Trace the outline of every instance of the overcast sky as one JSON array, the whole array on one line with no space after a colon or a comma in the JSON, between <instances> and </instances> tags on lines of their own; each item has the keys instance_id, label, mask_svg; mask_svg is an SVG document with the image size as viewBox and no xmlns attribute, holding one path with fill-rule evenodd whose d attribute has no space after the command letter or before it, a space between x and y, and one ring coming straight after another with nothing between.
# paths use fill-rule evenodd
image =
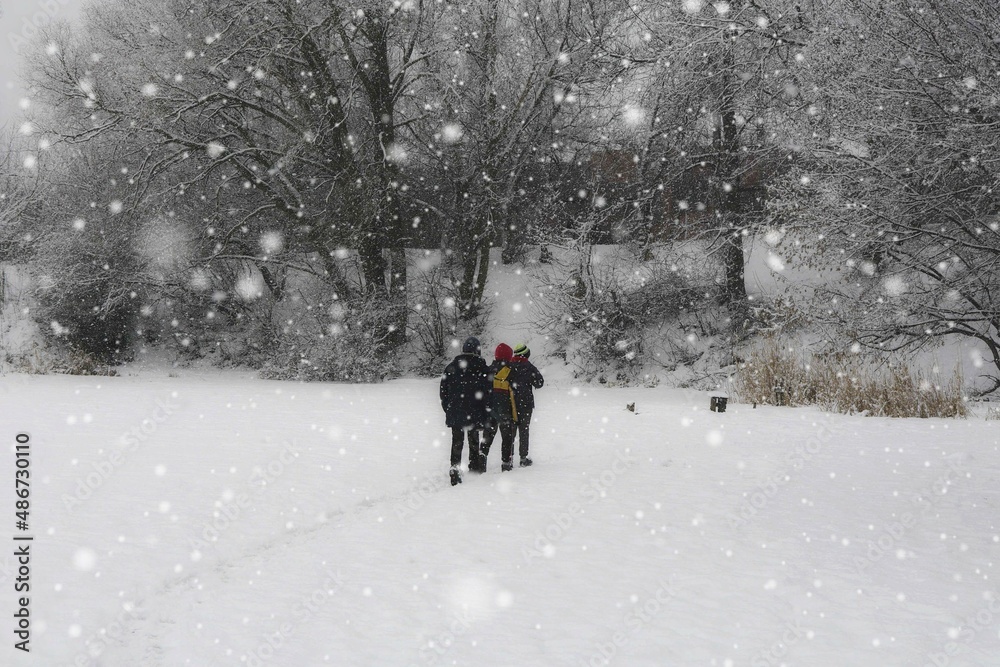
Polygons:
<instances>
[{"instance_id":1,"label":"overcast sky","mask_svg":"<svg viewBox=\"0 0 1000 667\"><path fill-rule=\"evenodd\" d=\"M34 33L36 28L53 19L74 20L78 17L80 8L85 0L0 0L0 68L0 126L12 123L19 112L19 101L26 96L19 83L18 74L21 63L17 49Z\"/></svg>"}]
</instances>

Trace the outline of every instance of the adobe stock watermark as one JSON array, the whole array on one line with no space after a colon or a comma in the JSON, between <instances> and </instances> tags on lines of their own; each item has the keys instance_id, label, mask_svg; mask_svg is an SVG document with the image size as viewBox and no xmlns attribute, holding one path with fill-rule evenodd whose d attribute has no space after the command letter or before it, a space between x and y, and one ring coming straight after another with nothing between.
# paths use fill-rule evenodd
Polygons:
<instances>
[{"instance_id":1,"label":"adobe stock watermark","mask_svg":"<svg viewBox=\"0 0 1000 667\"><path fill-rule=\"evenodd\" d=\"M445 488L447 484L443 475L436 474L425 477L417 486L411 490L403 500L395 503L394 510L400 522L404 523L418 511L424 507L429 497Z\"/></svg>"},{"instance_id":2,"label":"adobe stock watermark","mask_svg":"<svg viewBox=\"0 0 1000 667\"><path fill-rule=\"evenodd\" d=\"M265 633L258 644L241 656L241 662L245 662L246 667L260 667L271 661L291 639L296 631L311 620L344 586L344 579L339 570L332 572L326 569L324 582L310 593L300 598L291 609L289 619L282 622L270 632Z\"/></svg>"},{"instance_id":3,"label":"adobe stock watermark","mask_svg":"<svg viewBox=\"0 0 1000 667\"><path fill-rule=\"evenodd\" d=\"M181 404L176 401L177 392L172 392L169 396L156 399L154 409L149 417L143 419L139 424L120 436L119 441L123 448L114 450L102 459L90 464L90 471L78 479L72 495L64 493L61 498L64 508L71 512L86 501L114 475L116 471L125 465L133 454L157 432L180 408Z\"/></svg>"},{"instance_id":4,"label":"adobe stock watermark","mask_svg":"<svg viewBox=\"0 0 1000 667\"><path fill-rule=\"evenodd\" d=\"M22 18L19 32L9 31L7 37L12 49L19 54L22 48L39 35L42 29L52 24L55 19L60 15L68 4L70 0L40 0L36 5L35 11L29 16ZM5 13L1 5L0 7L0 19Z\"/></svg>"},{"instance_id":5,"label":"adobe stock watermark","mask_svg":"<svg viewBox=\"0 0 1000 667\"><path fill-rule=\"evenodd\" d=\"M898 519L886 526L874 540L869 540L864 556L854 556L854 567L857 574L862 574L870 567L881 560L889 553L895 553L898 558L905 558L905 551L900 547L903 537L925 517L935 506L937 501L947 493L955 478L959 478L965 474L961 455L954 454L946 458L948 470L934 481L927 492L915 494L910 501L914 512L903 512Z\"/></svg>"},{"instance_id":6,"label":"adobe stock watermark","mask_svg":"<svg viewBox=\"0 0 1000 667\"><path fill-rule=\"evenodd\" d=\"M121 610L113 621L103 626L89 636L84 642L85 650L77 654L69 664L73 667L90 667L102 664L100 658L113 642L120 642L124 640L127 634L127 629L130 622L145 617L142 607L136 603L127 602L123 604Z\"/></svg>"},{"instance_id":7,"label":"adobe stock watermark","mask_svg":"<svg viewBox=\"0 0 1000 667\"><path fill-rule=\"evenodd\" d=\"M581 658L574 663L578 667L599 667L610 664L620 650L626 647L634 637L663 610L676 595L676 591L672 579L665 582L660 581L655 592L640 603L636 601L632 609L628 611L622 622L622 627L614 631L606 641L596 642L592 653L585 658Z\"/></svg>"},{"instance_id":8,"label":"adobe stock watermark","mask_svg":"<svg viewBox=\"0 0 1000 667\"><path fill-rule=\"evenodd\" d=\"M834 434L833 425L837 422L833 414L827 414L825 420L818 424L817 433L803 444L798 445L787 455L782 468L777 472L767 477L763 482L759 482L754 490L745 496L740 504L735 510L728 513L727 519L730 527L734 529L746 526L755 519L760 511L767 507L773 498L777 496L780 489L792 480L791 472L802 468L823 450L824 445L830 441Z\"/></svg>"},{"instance_id":9,"label":"adobe stock watermark","mask_svg":"<svg viewBox=\"0 0 1000 667\"><path fill-rule=\"evenodd\" d=\"M786 623L780 638L774 641L769 647L758 652L751 660L751 667L774 667L782 663L782 659L787 655L790 647L794 645L803 637L812 638L813 633L802 628L797 618Z\"/></svg>"},{"instance_id":10,"label":"adobe stock watermark","mask_svg":"<svg viewBox=\"0 0 1000 667\"><path fill-rule=\"evenodd\" d=\"M189 539L192 560L199 561L212 543L218 542L221 536L240 520L254 504L264 496L269 486L284 474L299 455L299 451L294 441L288 441L276 457L263 466L256 466L248 479L248 483L253 489L247 492L225 494L221 500L216 501L211 520L205 521L200 528L197 536Z\"/></svg>"},{"instance_id":11,"label":"adobe stock watermark","mask_svg":"<svg viewBox=\"0 0 1000 667\"><path fill-rule=\"evenodd\" d=\"M609 489L615 485L619 478L628 468L632 460L628 449L616 453L615 458L611 465L594 478L580 487L579 496L584 500L571 502L563 511L553 513L551 522L543 529L536 532L534 541L531 547L522 547L522 555L528 565L536 558L551 558L555 555L557 543L564 539L584 512L586 507L595 503L606 496Z\"/></svg>"},{"instance_id":12,"label":"adobe stock watermark","mask_svg":"<svg viewBox=\"0 0 1000 667\"><path fill-rule=\"evenodd\" d=\"M951 664L951 660L955 657L978 636L983 632L992 630L1000 618L1000 601L995 594L989 593L989 602L974 614L966 618L961 626L949 629L948 634L950 641L944 644L939 650L926 653L927 660L923 667L947 667Z\"/></svg>"},{"instance_id":13,"label":"adobe stock watermark","mask_svg":"<svg viewBox=\"0 0 1000 667\"><path fill-rule=\"evenodd\" d=\"M419 652L420 664L433 666L439 664L446 653L453 646L455 641L467 633L472 628L473 620L467 608L462 608L453 613L447 628L441 631L426 642ZM410 667L416 667L416 665L410 665Z\"/></svg>"}]
</instances>

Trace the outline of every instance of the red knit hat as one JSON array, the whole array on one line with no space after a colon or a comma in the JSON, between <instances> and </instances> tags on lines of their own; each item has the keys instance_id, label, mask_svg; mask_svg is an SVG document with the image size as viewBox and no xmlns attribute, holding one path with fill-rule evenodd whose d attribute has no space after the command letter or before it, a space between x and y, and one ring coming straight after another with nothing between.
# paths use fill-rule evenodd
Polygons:
<instances>
[{"instance_id":1,"label":"red knit hat","mask_svg":"<svg viewBox=\"0 0 1000 667\"><path fill-rule=\"evenodd\" d=\"M511 361L513 354L512 348L508 345L504 343L500 343L496 348L495 353L495 359L503 361Z\"/></svg>"}]
</instances>

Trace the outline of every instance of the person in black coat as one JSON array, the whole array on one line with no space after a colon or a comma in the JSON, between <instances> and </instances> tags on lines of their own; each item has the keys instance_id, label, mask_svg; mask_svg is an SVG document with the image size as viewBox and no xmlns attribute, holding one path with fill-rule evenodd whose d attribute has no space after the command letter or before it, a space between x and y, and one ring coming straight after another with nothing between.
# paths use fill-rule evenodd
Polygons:
<instances>
[{"instance_id":1,"label":"person in black coat","mask_svg":"<svg viewBox=\"0 0 1000 667\"><path fill-rule=\"evenodd\" d=\"M544 379L536 367L529 361L530 349L523 343L516 346L513 350L513 356L511 360L512 374L511 387L514 397L517 416L515 428L519 444L520 466L525 467L532 465L532 461L529 456L529 428L534 406L533 388L542 388Z\"/></svg>"},{"instance_id":2,"label":"person in black coat","mask_svg":"<svg viewBox=\"0 0 1000 667\"><path fill-rule=\"evenodd\" d=\"M483 429L487 419L487 409L490 392L487 364L481 356L481 347L478 338L470 337L464 341L462 351L445 369L441 379L439 393L442 407L446 416L446 425L451 428L452 435L450 479L453 486L462 481L459 469L464 440L468 439L470 471L478 472L485 467L481 464L480 439L479 429Z\"/></svg>"}]
</instances>

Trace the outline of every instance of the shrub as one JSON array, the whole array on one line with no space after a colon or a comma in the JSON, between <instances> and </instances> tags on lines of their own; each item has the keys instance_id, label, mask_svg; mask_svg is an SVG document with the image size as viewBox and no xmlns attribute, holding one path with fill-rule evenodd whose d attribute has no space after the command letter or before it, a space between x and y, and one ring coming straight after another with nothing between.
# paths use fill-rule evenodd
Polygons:
<instances>
[{"instance_id":1,"label":"shrub","mask_svg":"<svg viewBox=\"0 0 1000 667\"><path fill-rule=\"evenodd\" d=\"M65 345L80 359L88 359L91 361L73 362L68 366L83 368L93 365L109 365L123 363L131 358L131 347L136 322L137 310L132 302L127 299L111 297L111 286L99 281L72 287L58 293L48 290L42 292L40 320L50 322L50 328L41 328L60 343Z\"/></svg>"},{"instance_id":2,"label":"shrub","mask_svg":"<svg viewBox=\"0 0 1000 667\"><path fill-rule=\"evenodd\" d=\"M753 347L739 365L734 380L734 391L742 401L766 404L804 405L814 404L836 412L893 417L967 417L967 404L962 390L963 382L958 369L944 382L933 380L923 371L913 371L901 365L876 365L873 361L839 354L817 359L802 354L772 338Z\"/></svg>"},{"instance_id":3,"label":"shrub","mask_svg":"<svg viewBox=\"0 0 1000 667\"><path fill-rule=\"evenodd\" d=\"M419 375L436 376L457 351L451 345L452 341L463 339L469 335L481 336L491 307L486 299L478 305L474 318L463 318L459 307L460 299L455 281L450 278L445 267L437 266L419 275L410 287L408 299L411 303L408 320L410 351L408 357L413 360L413 371Z\"/></svg>"},{"instance_id":4,"label":"shrub","mask_svg":"<svg viewBox=\"0 0 1000 667\"><path fill-rule=\"evenodd\" d=\"M312 320L282 334L275 355L262 368L261 375L265 378L307 381L377 382L399 375L399 370L392 338L394 322L398 321L396 309L403 306L384 299L360 296L348 301L340 301L331 309L312 315Z\"/></svg>"},{"instance_id":5,"label":"shrub","mask_svg":"<svg viewBox=\"0 0 1000 667\"><path fill-rule=\"evenodd\" d=\"M688 280L664 264L651 263L644 267L641 275L620 272L611 267L591 271L585 276L577 271L564 286L549 289L544 300L540 325L551 333L560 353L583 374L595 376L599 381L625 385L638 378L649 359L652 340L665 321L674 320L706 299L707 292L695 288Z\"/></svg>"}]
</instances>

